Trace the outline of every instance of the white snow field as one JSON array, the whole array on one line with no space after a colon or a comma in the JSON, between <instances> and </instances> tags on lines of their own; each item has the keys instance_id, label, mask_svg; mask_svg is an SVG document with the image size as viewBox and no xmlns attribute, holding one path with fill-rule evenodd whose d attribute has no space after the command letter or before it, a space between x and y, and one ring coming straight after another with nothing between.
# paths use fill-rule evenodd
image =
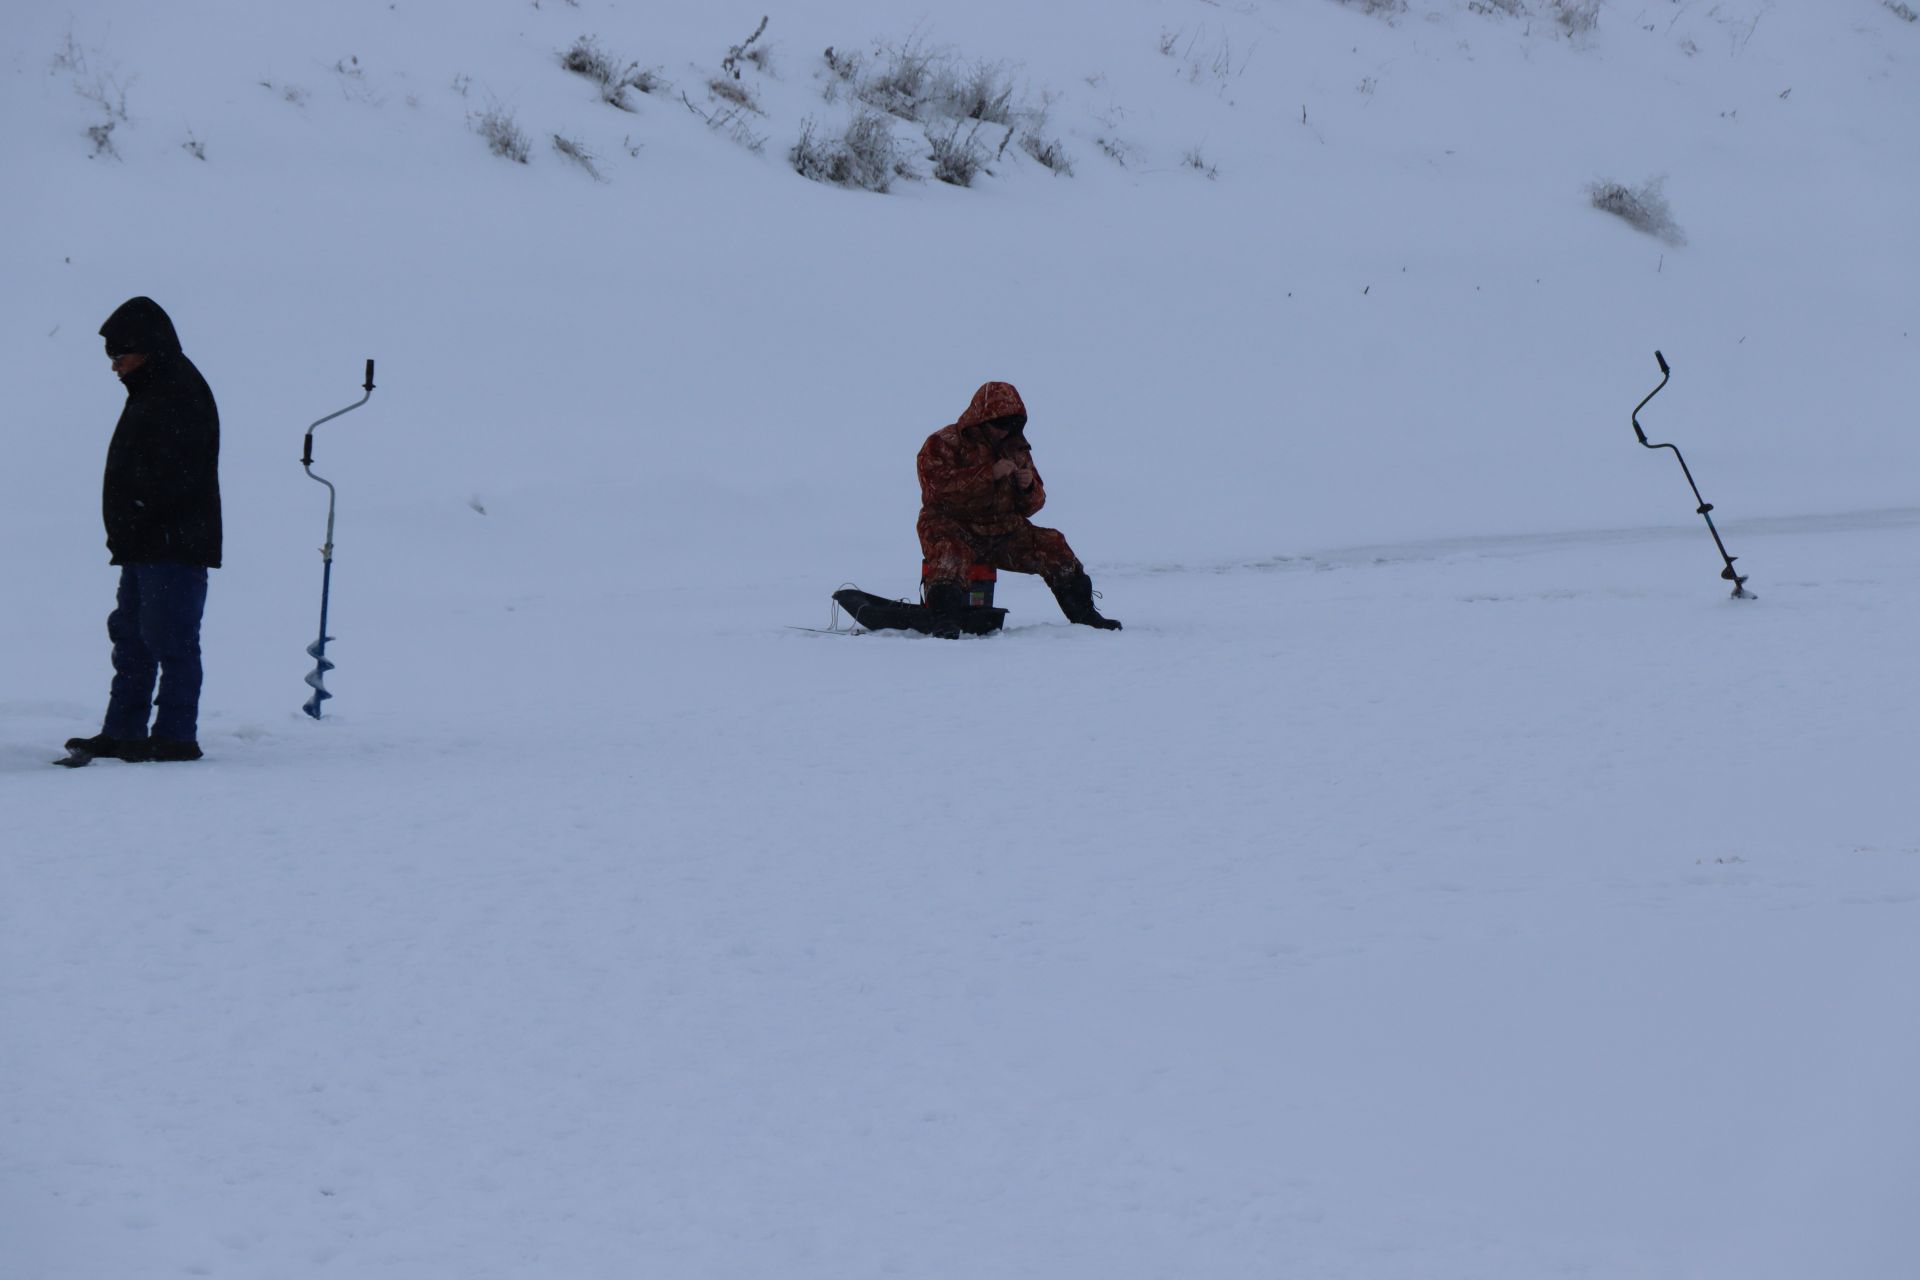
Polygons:
<instances>
[{"instance_id":1,"label":"white snow field","mask_svg":"<svg viewBox=\"0 0 1920 1280\"><path fill-rule=\"evenodd\" d=\"M9 457L0 484L0 1275L7 1280L632 1280L1754 1280L1904 1280L1920 1274L1920 826L1916 806L1920 24L1889 0L1235 0L823 0L800 6L469 0L12 6L0 35L0 327ZM202 763L51 769L64 737L96 731L109 677L99 472L121 397L94 331L130 295L160 300L221 401L228 551L208 602ZM914 451L990 378L1022 389L1050 505L1125 631L1068 627L1037 580L1003 575L1009 630L984 641L814 634L842 582L901 597L916 589ZM786 161L809 119L830 139L903 52L1012 90L1013 124L1070 158L1057 176L996 123L972 188L927 179L927 139L968 124L891 122L910 171L883 194L806 181ZM306 424L354 400L369 356L379 389L317 436L315 469L340 485L327 717L303 716L327 497L297 463ZM1637 447L1627 414L1657 382L1656 347L1675 371L1641 422L1682 448L1758 601L1735 601L1673 457ZM560 59L585 34L659 80L614 108ZM1665 241L1591 206L1594 183L1654 184L1678 230ZM742 58L739 115L709 85L765 14L765 65ZM472 123L509 112L532 144L525 166L491 154Z\"/></svg>"}]
</instances>

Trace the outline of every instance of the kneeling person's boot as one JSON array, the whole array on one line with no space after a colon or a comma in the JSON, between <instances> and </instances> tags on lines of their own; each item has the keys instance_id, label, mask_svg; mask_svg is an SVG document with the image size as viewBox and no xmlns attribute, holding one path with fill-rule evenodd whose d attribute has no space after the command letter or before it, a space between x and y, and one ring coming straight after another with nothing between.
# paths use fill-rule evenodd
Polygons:
<instances>
[{"instance_id":1,"label":"kneeling person's boot","mask_svg":"<svg viewBox=\"0 0 1920 1280\"><path fill-rule=\"evenodd\" d=\"M131 761L143 758L147 743L144 739L119 739L103 733L89 737L77 737L68 739L65 744L67 751L93 758L123 759Z\"/></svg>"},{"instance_id":2,"label":"kneeling person's boot","mask_svg":"<svg viewBox=\"0 0 1920 1280\"><path fill-rule=\"evenodd\" d=\"M1089 576L1081 569L1049 584L1065 616L1071 623L1086 625L1100 629L1119 630L1122 626L1118 620L1103 617L1095 607L1093 587Z\"/></svg>"},{"instance_id":3,"label":"kneeling person's boot","mask_svg":"<svg viewBox=\"0 0 1920 1280\"><path fill-rule=\"evenodd\" d=\"M940 582L929 584L926 590L926 604L932 616L928 634L940 638L957 639L961 633L960 621L966 606L966 593L959 584Z\"/></svg>"}]
</instances>

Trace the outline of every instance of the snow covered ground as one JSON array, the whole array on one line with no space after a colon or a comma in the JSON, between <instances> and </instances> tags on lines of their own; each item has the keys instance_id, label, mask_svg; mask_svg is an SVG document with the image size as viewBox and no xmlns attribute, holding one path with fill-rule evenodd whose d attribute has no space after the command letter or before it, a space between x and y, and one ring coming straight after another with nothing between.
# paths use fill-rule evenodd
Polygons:
<instances>
[{"instance_id":1,"label":"snow covered ground","mask_svg":"<svg viewBox=\"0 0 1920 1280\"><path fill-rule=\"evenodd\" d=\"M1913 1275L1920 1190L1920 833L1912 816L1920 453L1913 423L1920 28L1880 0L1606 0L1593 30L1429 0L1389 19L1319 0L833 3L769 14L770 70L747 66L758 155L688 111L765 8L528 3L77 4L14 16L0 40L0 335L13 411L1 505L0 692L0 1274L25 1277L829 1277L1886 1278ZM132 293L160 299L222 401L229 557L210 594L202 764L51 770L59 741L96 727L107 674L97 475L120 395L92 333ZM913 589L913 451L989 377L1021 386L1050 503L1126 631L1068 628L1037 581L1003 578L1010 631L985 642L819 635L832 588ZM783 160L807 117L832 127L823 48L875 59L916 36L957 59L1001 59L1074 163L1062 178L1011 148L971 190L903 179L885 196L806 183ZM296 464L305 423L355 399L365 357L381 362L371 403L319 432L316 468L341 484L329 717L302 717L325 500ZM1683 447L1759 600L1731 602L1677 466L1635 446L1626 413L1656 382L1655 346L1676 370L1642 422ZM584 32L674 84L618 113L557 59ZM1589 183L1659 178L1687 244L1665 244L1587 206ZM506 106L537 144L524 167L488 155L469 115ZM599 183L548 145L558 132L601 158Z\"/></svg>"}]
</instances>

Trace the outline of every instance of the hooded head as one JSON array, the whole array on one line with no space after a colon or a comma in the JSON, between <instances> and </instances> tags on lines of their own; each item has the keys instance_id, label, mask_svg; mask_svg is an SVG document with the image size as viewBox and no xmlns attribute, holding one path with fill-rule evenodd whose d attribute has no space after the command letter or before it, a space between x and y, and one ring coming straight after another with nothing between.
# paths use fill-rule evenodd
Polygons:
<instances>
[{"instance_id":1,"label":"hooded head","mask_svg":"<svg viewBox=\"0 0 1920 1280\"><path fill-rule=\"evenodd\" d=\"M976 392L969 406L957 423L963 428L981 425L1001 419L1011 420L1006 424L1017 432L1023 430L1027 419L1027 412L1019 394L1011 383L994 381L983 384Z\"/></svg>"},{"instance_id":2,"label":"hooded head","mask_svg":"<svg viewBox=\"0 0 1920 1280\"><path fill-rule=\"evenodd\" d=\"M116 309L99 330L109 357L137 354L151 358L179 354L182 347L171 321L165 311L150 298L139 296L129 300Z\"/></svg>"}]
</instances>

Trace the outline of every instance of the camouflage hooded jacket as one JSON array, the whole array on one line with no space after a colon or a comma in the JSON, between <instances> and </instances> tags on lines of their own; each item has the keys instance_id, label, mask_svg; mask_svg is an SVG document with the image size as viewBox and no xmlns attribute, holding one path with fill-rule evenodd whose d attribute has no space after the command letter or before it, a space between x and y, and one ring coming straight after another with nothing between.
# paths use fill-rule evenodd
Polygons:
<instances>
[{"instance_id":1,"label":"camouflage hooded jacket","mask_svg":"<svg viewBox=\"0 0 1920 1280\"><path fill-rule=\"evenodd\" d=\"M1024 427L1027 412L1017 390L1007 382L989 382L981 386L958 421L930 435L918 454L918 473L922 491L922 517L948 518L982 534L1010 532L1044 507L1045 489L1022 431L997 444L990 439L984 424L999 418L1017 418ZM994 464L1007 459L1032 472L1033 482L1023 489L1015 476L993 477Z\"/></svg>"}]
</instances>

